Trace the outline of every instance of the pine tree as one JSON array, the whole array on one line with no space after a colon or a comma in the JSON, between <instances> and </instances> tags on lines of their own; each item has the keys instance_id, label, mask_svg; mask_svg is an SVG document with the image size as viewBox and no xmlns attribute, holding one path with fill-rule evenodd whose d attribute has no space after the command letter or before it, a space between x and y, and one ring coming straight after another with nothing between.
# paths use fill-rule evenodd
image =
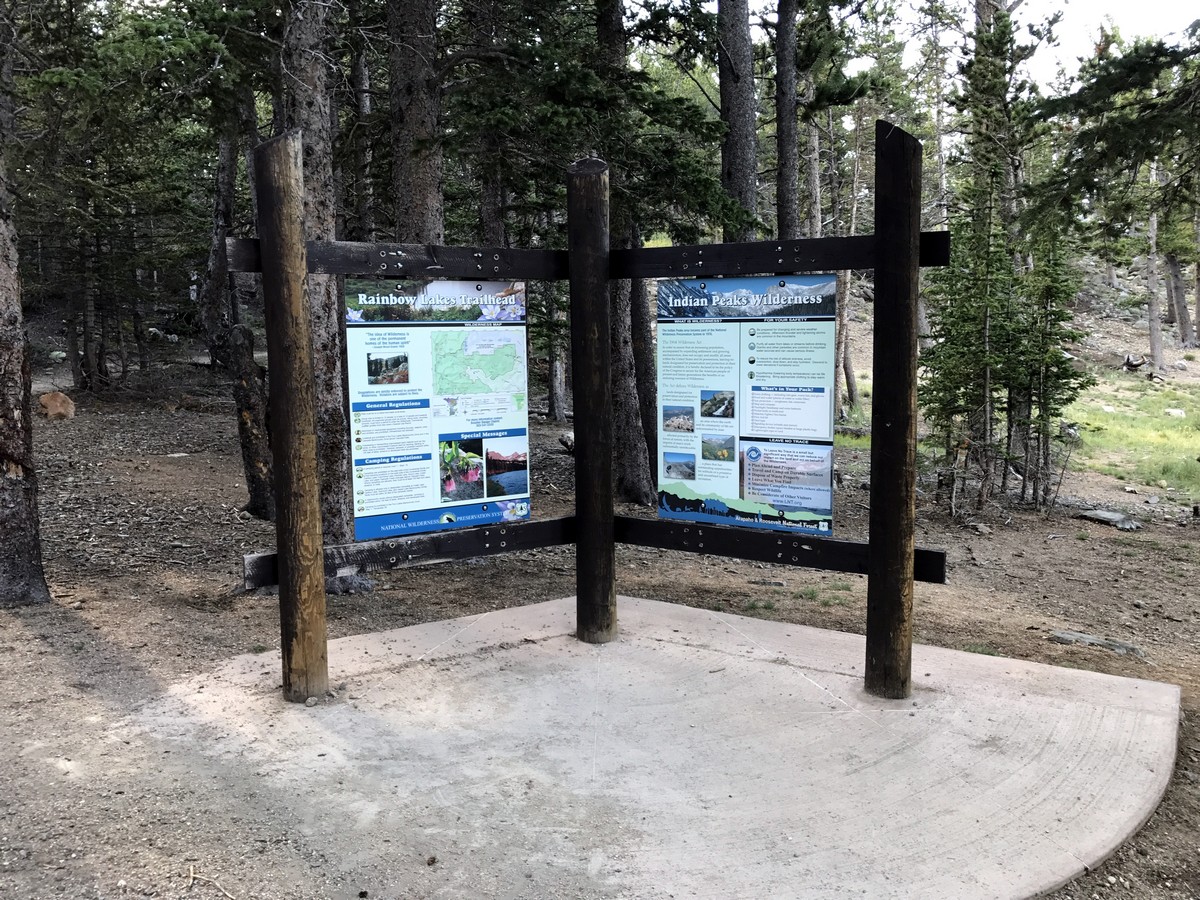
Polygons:
<instances>
[{"instance_id":1,"label":"pine tree","mask_svg":"<svg viewBox=\"0 0 1200 900\"><path fill-rule=\"evenodd\" d=\"M1064 362L1060 346L1068 337L1066 305L1073 295L1062 248L1066 223L1058 216L1043 216L1035 229L1024 228L1020 215L1020 188L1038 131L1028 88L1017 75L1019 66L1032 50L1017 45L1010 15L987 0L980 0L977 13L973 55L964 66L964 90L958 102L967 131L965 179L958 198L959 211L951 220L953 254L950 268L929 278L931 345L921 354L926 376L919 393L924 412L944 443L947 465L956 468L954 500L964 466L979 480L974 505L978 509L998 491L1009 490L1014 475L1021 479L1021 494L1038 503L1046 501L1051 421L1078 392L1084 382Z\"/></svg>"}]
</instances>

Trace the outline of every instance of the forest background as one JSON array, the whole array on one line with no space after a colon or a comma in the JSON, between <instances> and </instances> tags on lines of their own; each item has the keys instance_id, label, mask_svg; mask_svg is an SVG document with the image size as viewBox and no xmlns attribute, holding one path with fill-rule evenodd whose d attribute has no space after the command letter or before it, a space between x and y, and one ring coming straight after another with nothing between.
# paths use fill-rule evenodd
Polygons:
<instances>
[{"instance_id":1,"label":"forest background","mask_svg":"<svg viewBox=\"0 0 1200 900\"><path fill-rule=\"evenodd\" d=\"M1067 353L1081 258L1097 260L1115 286L1119 270L1138 260L1136 302L1148 305L1144 372L1163 370L1163 323L1183 346L1193 345L1200 214L1197 155L1200 144L1200 33L1194 25L1178 45L1124 38L1102 26L1075 82L1062 77L1056 97L1028 78L1029 62L1052 41L1058 18L1021 22L1023 0L822 3L782 0L778 4L548 0L321 4L2 2L0 351L4 534L15 549L0 567L0 589L6 598L43 599L27 382L31 354L22 337L22 316L62 318L62 353L80 392L127 390L154 368L154 339L197 339L234 379L251 512L269 518L273 511L263 372L252 355L261 306L254 279L226 271L225 238L253 234L253 176L245 154L264 137L302 129L309 239L536 247L564 245L564 169L576 157L598 155L611 165L615 246L861 234L872 228L873 119L892 120L925 142L924 228L953 231L953 265L927 277L923 294L922 410L956 500L967 484L976 507L1006 493L1037 507L1050 503L1069 433L1060 416L1091 378ZM646 283L623 281L611 285L618 483L621 498L648 504L654 495L655 411L652 321ZM346 313L337 278L312 277L309 286L317 367L323 526L327 543L348 543L352 530L341 357ZM567 415L566 302L560 285L531 289L531 328L554 419ZM844 315L838 328L838 418L852 421L860 400ZM838 293L871 296L859 273L841 272Z\"/></svg>"}]
</instances>

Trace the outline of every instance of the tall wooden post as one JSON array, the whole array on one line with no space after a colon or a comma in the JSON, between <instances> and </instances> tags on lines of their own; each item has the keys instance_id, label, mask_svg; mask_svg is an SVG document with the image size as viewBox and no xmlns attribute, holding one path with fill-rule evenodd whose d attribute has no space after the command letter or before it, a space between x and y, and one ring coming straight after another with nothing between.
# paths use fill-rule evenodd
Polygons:
<instances>
[{"instance_id":1,"label":"tall wooden post","mask_svg":"<svg viewBox=\"0 0 1200 900\"><path fill-rule=\"evenodd\" d=\"M921 194L921 145L915 138L885 121L876 121L875 270L874 328L870 516L866 638L865 690L885 698L905 698L911 694L912 616L915 514L917 315Z\"/></svg>"},{"instance_id":2,"label":"tall wooden post","mask_svg":"<svg viewBox=\"0 0 1200 900\"><path fill-rule=\"evenodd\" d=\"M303 210L302 139L299 131L291 131L254 149L254 160L270 380L271 447L274 461L283 687L286 699L298 702L324 695L328 688L327 633L315 417L315 397L310 322L306 295L307 271Z\"/></svg>"},{"instance_id":3,"label":"tall wooden post","mask_svg":"<svg viewBox=\"0 0 1200 900\"><path fill-rule=\"evenodd\" d=\"M576 578L578 639L590 643L605 643L617 637L612 459L613 441L609 292L609 184L607 163L598 159L582 159L569 166L567 182L568 232L576 482L577 555Z\"/></svg>"}]
</instances>

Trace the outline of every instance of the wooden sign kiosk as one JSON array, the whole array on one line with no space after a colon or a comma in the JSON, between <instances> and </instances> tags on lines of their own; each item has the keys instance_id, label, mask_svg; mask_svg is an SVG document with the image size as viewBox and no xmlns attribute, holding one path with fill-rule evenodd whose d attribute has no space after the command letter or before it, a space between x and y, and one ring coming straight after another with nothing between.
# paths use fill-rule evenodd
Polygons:
<instances>
[{"instance_id":1,"label":"wooden sign kiosk","mask_svg":"<svg viewBox=\"0 0 1200 900\"><path fill-rule=\"evenodd\" d=\"M568 247L566 251L303 241L300 134L288 133L255 150L260 239L228 241L230 270L263 272L271 379L270 398L277 505L277 552L246 557L246 587L279 583L284 695L298 702L324 693L328 684L324 577L401 567L428 558L462 558L576 543L577 636L588 643L603 643L616 638L615 542L868 575L865 690L885 698L905 698L911 693L912 601L914 580L945 582L945 554L914 547L918 267L949 264L949 234L920 232L921 145L910 135L882 120L876 124L875 234L867 236L609 251L608 169L601 159L583 159L568 169ZM870 541L862 543L780 532L614 516L611 468L613 451L608 290L610 279L691 276L701 267L705 277L875 269L875 393L872 406ZM576 444L576 512L574 516L321 548L311 350L304 281L308 273L506 280L569 279Z\"/></svg>"}]
</instances>

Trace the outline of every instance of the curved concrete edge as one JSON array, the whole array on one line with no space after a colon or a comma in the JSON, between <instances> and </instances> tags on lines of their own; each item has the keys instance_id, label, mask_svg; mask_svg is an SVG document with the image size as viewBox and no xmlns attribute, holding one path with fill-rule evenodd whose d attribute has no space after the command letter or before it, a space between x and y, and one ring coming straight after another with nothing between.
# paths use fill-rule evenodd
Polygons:
<instances>
[{"instance_id":1,"label":"curved concrete edge","mask_svg":"<svg viewBox=\"0 0 1200 900\"><path fill-rule=\"evenodd\" d=\"M473 883L524 896L500 866L514 855L539 861L538 888L570 896L659 897L668 891L705 897L1025 897L1054 890L1101 862L1149 819L1169 783L1176 753L1180 694L1177 686L920 645L914 647L914 695L903 701L877 699L862 691L863 637L622 596L619 640L599 647L576 642L573 597L330 642L330 683L345 685L341 700L308 709L281 700L278 655L241 656L210 675L178 686L139 720L166 740L205 737L206 753L269 763L274 776L322 833L346 832L346 813L379 803L381 792L442 837L444 866L421 874L423 890L436 897L470 896ZM363 866L385 864L395 849L373 830L343 833ZM414 841L399 823L386 841ZM471 856L481 844L495 845L492 857Z\"/></svg>"}]
</instances>

